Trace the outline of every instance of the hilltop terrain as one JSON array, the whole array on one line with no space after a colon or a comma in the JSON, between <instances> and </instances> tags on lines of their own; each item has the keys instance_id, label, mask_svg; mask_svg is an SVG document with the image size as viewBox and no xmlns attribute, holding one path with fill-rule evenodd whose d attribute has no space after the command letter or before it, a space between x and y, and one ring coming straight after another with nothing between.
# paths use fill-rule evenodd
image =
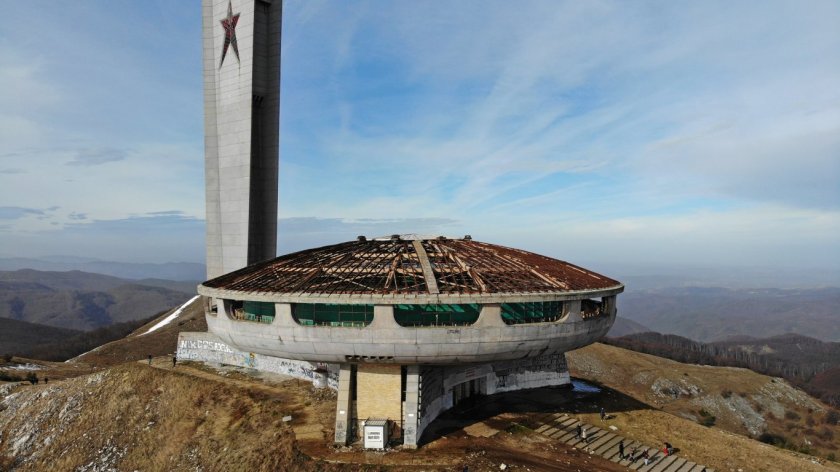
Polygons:
<instances>
[{"instance_id":1,"label":"hilltop terrain","mask_svg":"<svg viewBox=\"0 0 840 472\"><path fill-rule=\"evenodd\" d=\"M835 418L836 411L779 378L765 376L746 369L685 364L612 346L597 343L567 354L571 375L593 381L622 393L656 410L689 420L696 425L710 426L788 448L829 457L840 457L840 429ZM659 432L660 439L666 431L673 435L674 428L662 426L665 430ZM710 457L706 462L721 465ZM630 422L626 427L635 428ZM775 470L771 467L763 470Z\"/></svg>"},{"instance_id":2,"label":"hilltop terrain","mask_svg":"<svg viewBox=\"0 0 840 472\"><path fill-rule=\"evenodd\" d=\"M710 365L745 367L764 374L785 378L833 407L840 407L840 389L835 388L840 382L840 343L831 343L795 334L787 334L768 338L734 337L727 341L712 343L702 343L679 336L647 332L606 339L609 344L682 362Z\"/></svg>"},{"instance_id":3,"label":"hilltop terrain","mask_svg":"<svg viewBox=\"0 0 840 472\"><path fill-rule=\"evenodd\" d=\"M17 359L13 361L36 366L39 379L49 375L49 385L25 386L0 383L0 470L16 463L16 470L246 470L458 470L467 463L472 471L499 470L500 463L515 471L627 470L535 432L540 417L562 411L598 425L597 410L603 405L611 415L608 424L626 437L655 445L669 439L685 458L722 470L756 470L839 471L838 465L784 448L826 456L837 453L838 427L827 420L833 410L783 381L742 369L688 365L597 343L567 355L573 375L601 385L603 391L578 397L562 389L539 389L489 397L479 409L449 412L434 423L421 450L373 453L351 448L333 449L334 400L331 392L313 390L308 383L237 368L222 368L189 363L171 369L170 356L175 349L178 332L206 329L199 299L179 310L169 310L123 338L108 343L63 364ZM152 367L144 360L150 354L157 356ZM774 447L749 438L760 438L781 447Z\"/></svg>"}]
</instances>

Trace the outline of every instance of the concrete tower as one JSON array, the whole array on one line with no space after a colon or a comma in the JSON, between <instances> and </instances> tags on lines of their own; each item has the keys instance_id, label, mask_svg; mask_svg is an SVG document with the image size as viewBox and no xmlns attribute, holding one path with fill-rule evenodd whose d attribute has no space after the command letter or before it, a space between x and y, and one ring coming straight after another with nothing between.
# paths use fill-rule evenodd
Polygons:
<instances>
[{"instance_id":1,"label":"concrete tower","mask_svg":"<svg viewBox=\"0 0 840 472\"><path fill-rule=\"evenodd\" d=\"M280 52L282 0L202 0L205 127L206 245L207 277L212 278L276 256L279 141Z\"/></svg>"}]
</instances>

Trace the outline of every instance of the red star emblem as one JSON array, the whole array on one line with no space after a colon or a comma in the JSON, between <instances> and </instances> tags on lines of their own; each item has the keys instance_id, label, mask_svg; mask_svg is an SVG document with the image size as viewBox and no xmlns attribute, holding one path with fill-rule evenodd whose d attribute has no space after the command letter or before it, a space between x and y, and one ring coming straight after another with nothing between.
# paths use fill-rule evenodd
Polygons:
<instances>
[{"instance_id":1,"label":"red star emblem","mask_svg":"<svg viewBox=\"0 0 840 472\"><path fill-rule=\"evenodd\" d=\"M221 68L227 53L229 46L232 46L235 55L239 62L239 56L235 28L238 22L240 14L238 13L234 15L232 12L232 5L229 0L229 5L227 17L220 20L225 33L224 43L219 68Z\"/></svg>"}]
</instances>

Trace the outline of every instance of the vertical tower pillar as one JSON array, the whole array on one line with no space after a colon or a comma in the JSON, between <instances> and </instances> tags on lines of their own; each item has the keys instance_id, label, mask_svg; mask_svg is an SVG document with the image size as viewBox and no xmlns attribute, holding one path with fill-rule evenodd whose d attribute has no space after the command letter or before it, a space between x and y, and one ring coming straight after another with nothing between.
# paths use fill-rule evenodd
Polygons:
<instances>
[{"instance_id":1,"label":"vertical tower pillar","mask_svg":"<svg viewBox=\"0 0 840 472\"><path fill-rule=\"evenodd\" d=\"M350 442L351 421L353 421L352 402L352 366L349 364L341 364L339 373L336 412L336 419L334 441L335 445L345 446Z\"/></svg>"},{"instance_id":2,"label":"vertical tower pillar","mask_svg":"<svg viewBox=\"0 0 840 472\"><path fill-rule=\"evenodd\" d=\"M406 378L403 425L403 444L409 448L417 448L419 439L418 434L420 415L420 365L408 365L406 368Z\"/></svg>"},{"instance_id":3,"label":"vertical tower pillar","mask_svg":"<svg viewBox=\"0 0 840 472\"><path fill-rule=\"evenodd\" d=\"M212 278L260 261L276 257L278 167L279 153L280 46L282 15L282 0L202 0L204 97L205 113L206 251L207 277Z\"/></svg>"}]
</instances>

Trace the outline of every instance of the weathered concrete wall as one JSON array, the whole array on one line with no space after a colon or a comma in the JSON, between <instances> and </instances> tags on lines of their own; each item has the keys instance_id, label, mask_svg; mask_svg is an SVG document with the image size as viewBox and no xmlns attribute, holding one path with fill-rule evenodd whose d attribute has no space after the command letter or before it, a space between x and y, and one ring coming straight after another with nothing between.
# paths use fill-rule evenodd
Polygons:
<instances>
[{"instance_id":1,"label":"weathered concrete wall","mask_svg":"<svg viewBox=\"0 0 840 472\"><path fill-rule=\"evenodd\" d=\"M513 325L505 325L497 307L485 306L477 322L470 326L444 327L400 327L394 323L391 306L376 306L373 323L366 327L300 326L292 319L290 304L276 303L276 316L272 324L235 320L226 314L223 303L219 303L218 315L207 315L208 329L227 343L243 351L256 352L275 357L332 363L353 362L363 363L420 364L450 365L464 363L484 363L561 353L588 345L604 336L614 323L615 313L584 320L579 317L579 304L571 303L573 309L563 319L553 322Z\"/></svg>"},{"instance_id":2,"label":"weathered concrete wall","mask_svg":"<svg viewBox=\"0 0 840 472\"><path fill-rule=\"evenodd\" d=\"M416 435L418 439L427 426L444 411L454 406L452 391L456 386L472 380L484 380L480 384L486 390L480 393L489 394L551 386L570 385L570 379L564 353L548 355L510 361L502 361L479 365L451 366L420 366L421 395L419 413L420 417Z\"/></svg>"},{"instance_id":3,"label":"weathered concrete wall","mask_svg":"<svg viewBox=\"0 0 840 472\"><path fill-rule=\"evenodd\" d=\"M177 357L182 360L192 360L210 363L252 368L257 370L276 373L311 381L316 385L321 384L333 389L338 389L338 377L339 367L335 364L320 364L303 361L278 358L257 353L241 351L229 345L211 333L189 332L181 332L179 336L177 352ZM318 370L326 369L326 374L321 374Z\"/></svg>"}]
</instances>

